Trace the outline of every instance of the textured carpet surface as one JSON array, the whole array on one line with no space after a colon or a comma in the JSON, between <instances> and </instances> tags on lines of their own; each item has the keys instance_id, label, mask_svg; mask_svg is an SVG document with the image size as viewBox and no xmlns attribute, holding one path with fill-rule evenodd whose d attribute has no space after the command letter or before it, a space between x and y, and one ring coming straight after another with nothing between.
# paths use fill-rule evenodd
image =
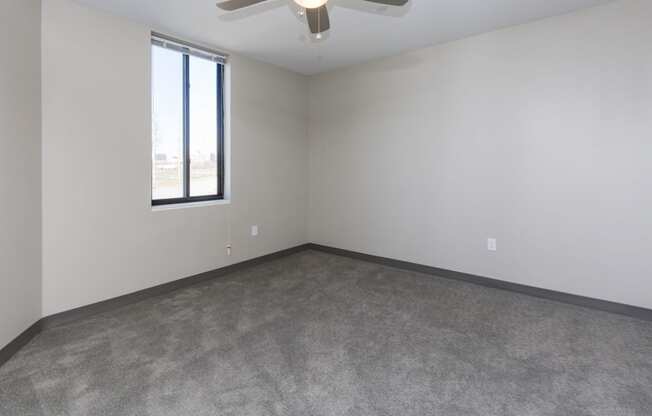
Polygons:
<instances>
[{"instance_id":1,"label":"textured carpet surface","mask_svg":"<svg viewBox=\"0 0 652 416\"><path fill-rule=\"evenodd\" d=\"M163 296L43 332L0 369L0 415L326 415L577 416L592 415L617 416L652 415L652 323L507 292L434 277L312 251L306 251Z\"/></svg>"}]
</instances>

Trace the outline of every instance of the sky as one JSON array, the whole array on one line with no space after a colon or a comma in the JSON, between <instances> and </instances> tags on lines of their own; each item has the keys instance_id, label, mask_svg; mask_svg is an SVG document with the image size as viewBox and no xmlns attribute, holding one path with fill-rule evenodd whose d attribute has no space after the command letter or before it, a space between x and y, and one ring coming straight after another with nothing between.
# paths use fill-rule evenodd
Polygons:
<instances>
[{"instance_id":1,"label":"sky","mask_svg":"<svg viewBox=\"0 0 652 416\"><path fill-rule=\"evenodd\" d=\"M181 158L182 154L183 116L182 106L183 100L182 82L183 74L182 54L178 52L156 46L152 46L152 97L154 154L167 154L168 161L174 156ZM192 56L190 56L190 151L191 157L206 160L216 153L217 111L217 63Z\"/></svg>"},{"instance_id":2,"label":"sky","mask_svg":"<svg viewBox=\"0 0 652 416\"><path fill-rule=\"evenodd\" d=\"M181 197L183 192L183 172L179 163L183 158L183 55L178 52L156 46L152 46L152 113L153 155L156 155L153 174L153 199ZM191 56L189 60L190 72L190 144L191 172L190 196L217 194L217 166L215 162L217 149L217 63ZM165 155L165 161L159 160L161 155Z\"/></svg>"}]
</instances>

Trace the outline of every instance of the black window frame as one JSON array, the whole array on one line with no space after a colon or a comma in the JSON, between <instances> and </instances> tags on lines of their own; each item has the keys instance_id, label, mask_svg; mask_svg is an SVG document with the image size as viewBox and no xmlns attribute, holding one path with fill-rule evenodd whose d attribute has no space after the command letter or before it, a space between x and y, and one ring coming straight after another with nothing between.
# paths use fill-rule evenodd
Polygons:
<instances>
[{"instance_id":1,"label":"black window frame","mask_svg":"<svg viewBox=\"0 0 652 416\"><path fill-rule=\"evenodd\" d=\"M154 199L153 195L154 185L153 177L154 161L152 163L152 179L151 183L152 195L151 202L152 206L156 206L180 204L199 202L225 200L225 189L224 124L224 63L215 62L216 66L217 122L216 154L217 164L217 194L197 196L190 196L190 133L190 58L189 54L180 52L183 62L182 80L183 92L183 139L183 197L159 199ZM152 44L152 48L159 47Z\"/></svg>"}]
</instances>

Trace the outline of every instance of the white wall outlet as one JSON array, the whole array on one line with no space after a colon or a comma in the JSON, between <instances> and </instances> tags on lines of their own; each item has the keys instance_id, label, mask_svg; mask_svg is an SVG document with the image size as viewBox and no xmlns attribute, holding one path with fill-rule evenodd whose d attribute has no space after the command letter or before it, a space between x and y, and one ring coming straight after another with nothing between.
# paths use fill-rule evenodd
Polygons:
<instances>
[{"instance_id":1,"label":"white wall outlet","mask_svg":"<svg viewBox=\"0 0 652 416\"><path fill-rule=\"evenodd\" d=\"M490 251L497 251L497 240L494 238L488 238L487 243L487 249Z\"/></svg>"},{"instance_id":2,"label":"white wall outlet","mask_svg":"<svg viewBox=\"0 0 652 416\"><path fill-rule=\"evenodd\" d=\"M252 225L251 228L251 236L258 236L259 232L258 227L257 225Z\"/></svg>"},{"instance_id":3,"label":"white wall outlet","mask_svg":"<svg viewBox=\"0 0 652 416\"><path fill-rule=\"evenodd\" d=\"M231 251L232 249L231 244L227 244L226 248L227 256L231 256Z\"/></svg>"}]
</instances>

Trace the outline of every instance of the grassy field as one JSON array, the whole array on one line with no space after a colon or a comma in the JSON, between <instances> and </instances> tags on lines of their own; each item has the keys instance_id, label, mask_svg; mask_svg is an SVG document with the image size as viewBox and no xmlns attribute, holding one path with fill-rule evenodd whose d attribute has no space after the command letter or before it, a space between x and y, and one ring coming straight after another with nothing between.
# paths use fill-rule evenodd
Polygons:
<instances>
[{"instance_id":1,"label":"grassy field","mask_svg":"<svg viewBox=\"0 0 652 416\"><path fill-rule=\"evenodd\" d=\"M155 168L153 174L153 199L159 199L175 198L183 196L183 170L180 164L172 164L168 163L164 165L158 164ZM215 164L206 163L191 169L190 190L191 196L213 195L217 193L217 180L216 176L217 168Z\"/></svg>"}]
</instances>

